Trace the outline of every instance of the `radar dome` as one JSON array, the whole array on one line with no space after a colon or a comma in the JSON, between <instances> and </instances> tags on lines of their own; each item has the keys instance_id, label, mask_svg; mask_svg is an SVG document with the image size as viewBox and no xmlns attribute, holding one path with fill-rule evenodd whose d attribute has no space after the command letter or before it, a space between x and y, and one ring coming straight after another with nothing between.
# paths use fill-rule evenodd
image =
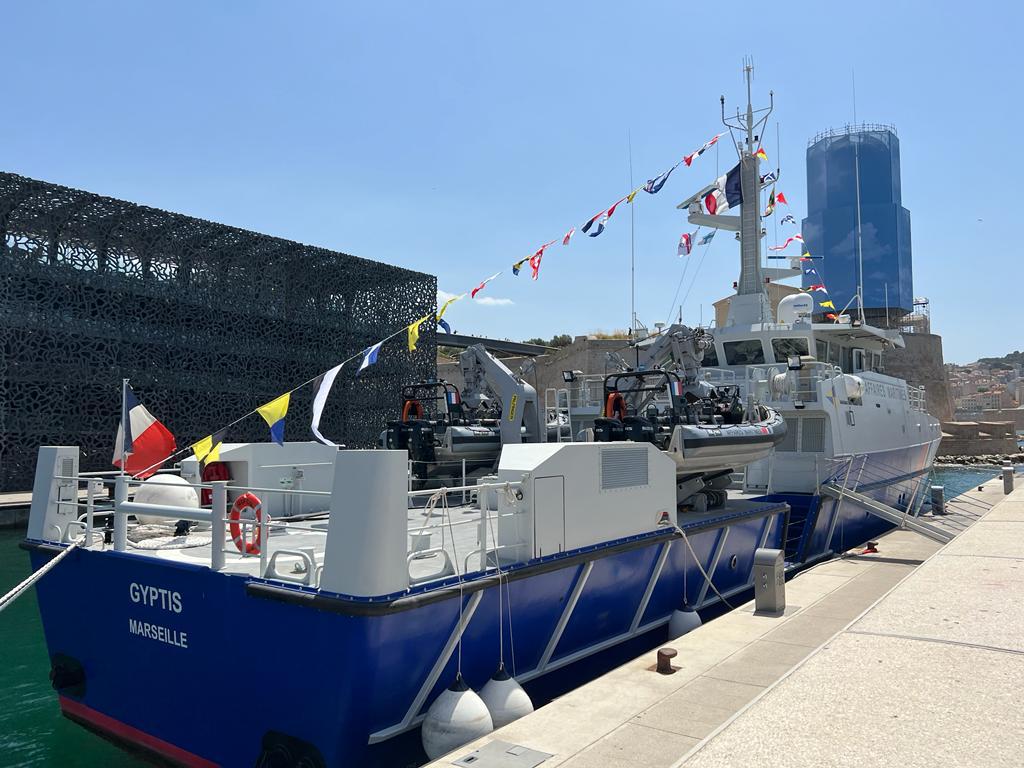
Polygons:
<instances>
[{"instance_id":1,"label":"radar dome","mask_svg":"<svg viewBox=\"0 0 1024 768\"><path fill-rule=\"evenodd\" d=\"M797 293L784 297L779 303L777 313L779 323L786 324L792 324L811 316L814 309L814 299L808 293Z\"/></svg>"}]
</instances>

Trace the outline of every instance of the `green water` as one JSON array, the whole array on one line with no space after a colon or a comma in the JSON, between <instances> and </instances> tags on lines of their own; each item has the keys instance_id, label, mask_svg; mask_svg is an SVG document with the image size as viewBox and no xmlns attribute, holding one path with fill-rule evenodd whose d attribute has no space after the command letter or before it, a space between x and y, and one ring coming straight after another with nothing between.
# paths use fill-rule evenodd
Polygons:
<instances>
[{"instance_id":1,"label":"green water","mask_svg":"<svg viewBox=\"0 0 1024 768\"><path fill-rule=\"evenodd\" d=\"M16 766L101 766L113 768L146 765L61 716L56 696L48 681L49 662L34 590L30 590L0 614L0 765L4 768ZM24 535L24 530L0 530L0 594L5 593L29 574L28 553L17 548Z\"/></svg>"},{"instance_id":2,"label":"green water","mask_svg":"<svg viewBox=\"0 0 1024 768\"><path fill-rule=\"evenodd\" d=\"M56 696L48 681L49 664L34 590L30 590L0 615L0 768L11 766L101 766L115 768L146 765L61 716ZM0 530L0 594L5 593L29 574L29 556L17 546L24 536L24 530ZM945 485L947 500L995 477L996 471L969 468L936 470L933 482Z\"/></svg>"}]
</instances>

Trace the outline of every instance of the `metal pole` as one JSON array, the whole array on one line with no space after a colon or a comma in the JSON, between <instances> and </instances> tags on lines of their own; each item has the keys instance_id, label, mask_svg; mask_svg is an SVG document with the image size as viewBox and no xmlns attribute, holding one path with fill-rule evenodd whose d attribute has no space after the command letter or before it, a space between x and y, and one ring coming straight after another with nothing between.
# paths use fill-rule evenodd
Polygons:
<instances>
[{"instance_id":1,"label":"metal pole","mask_svg":"<svg viewBox=\"0 0 1024 768\"><path fill-rule=\"evenodd\" d=\"M86 528L84 544L87 549L92 545L93 537L94 513L94 496L96 488L95 480L87 480L86 485Z\"/></svg>"},{"instance_id":2,"label":"metal pole","mask_svg":"<svg viewBox=\"0 0 1024 768\"><path fill-rule=\"evenodd\" d=\"M212 486L211 529L212 540L211 545L211 569L218 572L225 567L225 552L224 548L225 536L225 518L227 507L227 489L228 481L213 481Z\"/></svg>"},{"instance_id":3,"label":"metal pole","mask_svg":"<svg viewBox=\"0 0 1024 768\"><path fill-rule=\"evenodd\" d=\"M466 479L466 461L463 457L462 462L462 485L464 489L462 492L462 503L464 506L467 502L467 492L465 488L467 484Z\"/></svg>"},{"instance_id":4,"label":"metal pole","mask_svg":"<svg viewBox=\"0 0 1024 768\"><path fill-rule=\"evenodd\" d=\"M114 514L114 550L124 552L127 547L127 514L120 510L121 505L127 501L128 491L128 476L121 475L116 478L115 487Z\"/></svg>"},{"instance_id":5,"label":"metal pole","mask_svg":"<svg viewBox=\"0 0 1024 768\"><path fill-rule=\"evenodd\" d=\"M267 570L269 551L270 528L271 516L265 512L263 514L263 521L260 527L260 567L259 571L261 577L265 577Z\"/></svg>"}]
</instances>

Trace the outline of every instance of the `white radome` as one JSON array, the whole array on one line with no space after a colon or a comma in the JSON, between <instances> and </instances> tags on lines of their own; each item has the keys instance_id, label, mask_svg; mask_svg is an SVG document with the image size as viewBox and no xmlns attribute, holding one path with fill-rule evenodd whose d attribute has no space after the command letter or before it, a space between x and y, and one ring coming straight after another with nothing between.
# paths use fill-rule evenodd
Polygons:
<instances>
[{"instance_id":1,"label":"white radome","mask_svg":"<svg viewBox=\"0 0 1024 768\"><path fill-rule=\"evenodd\" d=\"M802 319L810 317L814 310L814 299L810 294L799 293L786 296L780 300L777 311L778 322L784 324L792 324Z\"/></svg>"},{"instance_id":2,"label":"white radome","mask_svg":"<svg viewBox=\"0 0 1024 768\"><path fill-rule=\"evenodd\" d=\"M157 474L144 481L135 492L133 500L138 503L191 508L197 510L200 506L200 498L195 489L183 478L177 475L167 474ZM146 515L136 515L137 520L143 524L169 524L175 522L168 518Z\"/></svg>"}]
</instances>

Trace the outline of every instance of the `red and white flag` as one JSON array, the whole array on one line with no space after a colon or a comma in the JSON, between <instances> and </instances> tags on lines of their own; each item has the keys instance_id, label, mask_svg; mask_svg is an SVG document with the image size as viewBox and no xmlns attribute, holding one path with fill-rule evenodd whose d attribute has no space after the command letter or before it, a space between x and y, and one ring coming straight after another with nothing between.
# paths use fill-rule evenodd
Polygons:
<instances>
[{"instance_id":1,"label":"red and white flag","mask_svg":"<svg viewBox=\"0 0 1024 768\"><path fill-rule=\"evenodd\" d=\"M705 143L697 150L683 158L683 162L689 167L695 159L716 143L723 134L720 133Z\"/></svg>"},{"instance_id":2,"label":"red and white flag","mask_svg":"<svg viewBox=\"0 0 1024 768\"><path fill-rule=\"evenodd\" d=\"M575 227L571 227L569 231L565 235L562 241L562 246L568 245L575 232Z\"/></svg>"},{"instance_id":3,"label":"red and white flag","mask_svg":"<svg viewBox=\"0 0 1024 768\"><path fill-rule=\"evenodd\" d=\"M528 260L532 270L532 279L537 280L539 276L539 270L545 249L557 241L553 240L541 246Z\"/></svg>"},{"instance_id":4,"label":"red and white flag","mask_svg":"<svg viewBox=\"0 0 1024 768\"><path fill-rule=\"evenodd\" d=\"M790 244L795 241L803 242L802 234L797 234L790 237L781 245L773 246L769 247L769 250L774 251L778 251L783 250Z\"/></svg>"},{"instance_id":5,"label":"red and white flag","mask_svg":"<svg viewBox=\"0 0 1024 768\"><path fill-rule=\"evenodd\" d=\"M828 292L824 284L814 284L809 286L806 290L811 291L818 291L823 292L827 294Z\"/></svg>"},{"instance_id":6,"label":"red and white flag","mask_svg":"<svg viewBox=\"0 0 1024 768\"><path fill-rule=\"evenodd\" d=\"M124 427L124 417L118 427L112 463L127 473L137 477L146 478L156 473L162 463L173 454L176 448L174 437L167 428L150 413L138 400L130 388L125 384L125 410L128 416L127 432ZM128 459L122 464L122 459L126 454Z\"/></svg>"},{"instance_id":7,"label":"red and white flag","mask_svg":"<svg viewBox=\"0 0 1024 768\"><path fill-rule=\"evenodd\" d=\"M502 273L499 272L487 278L480 283L476 288L472 289L471 294L471 298L475 298L478 292L479 292L484 288L487 283L494 279Z\"/></svg>"},{"instance_id":8,"label":"red and white flag","mask_svg":"<svg viewBox=\"0 0 1024 768\"><path fill-rule=\"evenodd\" d=\"M692 235L689 233L683 233L680 238L677 250L677 255L680 257L688 255L691 253L694 239L696 232Z\"/></svg>"}]
</instances>

